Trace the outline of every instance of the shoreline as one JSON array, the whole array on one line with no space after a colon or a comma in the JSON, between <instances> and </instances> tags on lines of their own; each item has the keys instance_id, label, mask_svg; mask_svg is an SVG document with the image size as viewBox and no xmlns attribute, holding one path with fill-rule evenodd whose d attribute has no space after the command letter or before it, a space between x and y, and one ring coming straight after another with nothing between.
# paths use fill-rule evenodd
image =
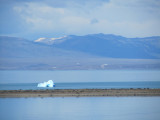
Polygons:
<instances>
[{"instance_id":1,"label":"shoreline","mask_svg":"<svg viewBox=\"0 0 160 120\"><path fill-rule=\"evenodd\" d=\"M51 90L48 89L44 90L0 90L0 98L21 98L38 97L72 97L108 97L113 96L117 97L130 96L160 96L160 89L53 89Z\"/></svg>"}]
</instances>

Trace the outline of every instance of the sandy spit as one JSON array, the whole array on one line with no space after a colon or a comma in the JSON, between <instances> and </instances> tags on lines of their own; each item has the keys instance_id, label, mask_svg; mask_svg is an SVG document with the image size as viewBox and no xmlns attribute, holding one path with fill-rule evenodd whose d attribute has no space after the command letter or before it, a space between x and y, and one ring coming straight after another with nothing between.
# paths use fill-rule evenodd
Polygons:
<instances>
[{"instance_id":1,"label":"sandy spit","mask_svg":"<svg viewBox=\"0 0 160 120\"><path fill-rule=\"evenodd\" d=\"M37 97L95 97L98 96L96 97L106 96L104 97L111 96L160 96L160 89L55 89L50 90L46 89L47 90L0 90L0 98L16 98Z\"/></svg>"}]
</instances>

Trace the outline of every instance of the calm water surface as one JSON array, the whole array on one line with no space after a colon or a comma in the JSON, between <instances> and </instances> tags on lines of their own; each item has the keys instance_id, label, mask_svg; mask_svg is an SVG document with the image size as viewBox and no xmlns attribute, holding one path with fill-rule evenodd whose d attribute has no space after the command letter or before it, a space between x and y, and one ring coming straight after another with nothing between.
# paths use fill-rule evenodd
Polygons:
<instances>
[{"instance_id":1,"label":"calm water surface","mask_svg":"<svg viewBox=\"0 0 160 120\"><path fill-rule=\"evenodd\" d=\"M30 90L47 89L120 89L135 88L133 89L140 88L149 88L151 89L160 88L160 82L153 82L155 81L150 82L146 81L148 82L85 82L77 83L79 82L75 83L56 83L56 86L52 88L48 88L47 86L47 88L37 87L37 84L39 83L25 83L9 84L0 84L0 90Z\"/></svg>"},{"instance_id":2,"label":"calm water surface","mask_svg":"<svg viewBox=\"0 0 160 120\"><path fill-rule=\"evenodd\" d=\"M160 120L160 97L79 97L81 98L73 97L66 97L64 98L61 97L57 98L0 98L0 120ZM0 71L0 89L37 89L37 83L45 81L51 79L55 81L56 87L58 89L62 89L98 88L160 88L160 71L141 71L136 71Z\"/></svg>"},{"instance_id":3,"label":"calm water surface","mask_svg":"<svg viewBox=\"0 0 160 120\"><path fill-rule=\"evenodd\" d=\"M160 120L160 97L82 97L78 98L74 97L69 97L67 98L6 98L0 99L0 119L3 120L56 120Z\"/></svg>"},{"instance_id":4,"label":"calm water surface","mask_svg":"<svg viewBox=\"0 0 160 120\"><path fill-rule=\"evenodd\" d=\"M73 89L96 88L100 89L121 88L160 88L160 71L152 71L136 70L132 70L126 71L122 70L99 71L97 70L93 71L89 71L83 70L81 71L0 71L0 90L9 90L30 89L44 89L42 88L37 88L37 84L41 82L47 81L50 79L54 80L56 87L52 89Z\"/></svg>"},{"instance_id":5,"label":"calm water surface","mask_svg":"<svg viewBox=\"0 0 160 120\"><path fill-rule=\"evenodd\" d=\"M56 84L57 83L61 83L76 82L137 82L142 81L140 82L147 81L160 81L160 71L156 70L151 71L147 70L148 71L142 70L107 70L109 71L105 70L104 71L100 70L89 71L85 70L79 70L75 71L0 71L0 83L37 83L49 80L50 79L54 80Z\"/></svg>"}]
</instances>

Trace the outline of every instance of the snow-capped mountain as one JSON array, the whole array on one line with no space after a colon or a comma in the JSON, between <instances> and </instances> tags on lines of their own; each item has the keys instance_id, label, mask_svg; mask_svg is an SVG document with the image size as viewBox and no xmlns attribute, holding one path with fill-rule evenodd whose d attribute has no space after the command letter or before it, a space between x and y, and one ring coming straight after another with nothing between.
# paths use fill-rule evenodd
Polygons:
<instances>
[{"instance_id":1,"label":"snow-capped mountain","mask_svg":"<svg viewBox=\"0 0 160 120\"><path fill-rule=\"evenodd\" d=\"M64 41L66 41L64 40L68 37L66 36L62 36L64 37L54 38L39 38L36 40L35 41L35 42L40 43L44 43L50 45L60 43Z\"/></svg>"},{"instance_id":2,"label":"snow-capped mountain","mask_svg":"<svg viewBox=\"0 0 160 120\"><path fill-rule=\"evenodd\" d=\"M0 69L9 70L15 69L17 70L22 69L45 70L49 70L80 69L130 69L128 68L135 69L160 69L160 36L155 37L135 38L128 38L120 36L104 34L92 34L90 35L80 36L72 35L63 37L55 38L40 38L34 41L32 41L20 38L0 36Z\"/></svg>"},{"instance_id":3,"label":"snow-capped mountain","mask_svg":"<svg viewBox=\"0 0 160 120\"><path fill-rule=\"evenodd\" d=\"M114 58L134 58L138 59L149 58L147 59L154 58L160 58L160 37L155 37L135 38L128 38L120 36L109 34L89 34L91 35L80 36L76 36L74 35L66 37L45 39L39 38L41 39L36 40L36 42L50 45L50 46L58 48L65 50L76 51L82 52L98 56Z\"/></svg>"}]
</instances>

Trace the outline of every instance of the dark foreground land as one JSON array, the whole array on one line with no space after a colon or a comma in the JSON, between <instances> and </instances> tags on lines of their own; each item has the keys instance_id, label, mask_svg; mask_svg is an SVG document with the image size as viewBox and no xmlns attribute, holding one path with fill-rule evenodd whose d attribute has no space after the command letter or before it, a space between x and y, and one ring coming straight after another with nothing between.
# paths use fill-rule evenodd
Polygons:
<instances>
[{"instance_id":1,"label":"dark foreground land","mask_svg":"<svg viewBox=\"0 0 160 120\"><path fill-rule=\"evenodd\" d=\"M0 98L4 98L25 97L84 97L107 96L160 96L160 89L58 89L50 90L46 89L48 90L0 90Z\"/></svg>"}]
</instances>

